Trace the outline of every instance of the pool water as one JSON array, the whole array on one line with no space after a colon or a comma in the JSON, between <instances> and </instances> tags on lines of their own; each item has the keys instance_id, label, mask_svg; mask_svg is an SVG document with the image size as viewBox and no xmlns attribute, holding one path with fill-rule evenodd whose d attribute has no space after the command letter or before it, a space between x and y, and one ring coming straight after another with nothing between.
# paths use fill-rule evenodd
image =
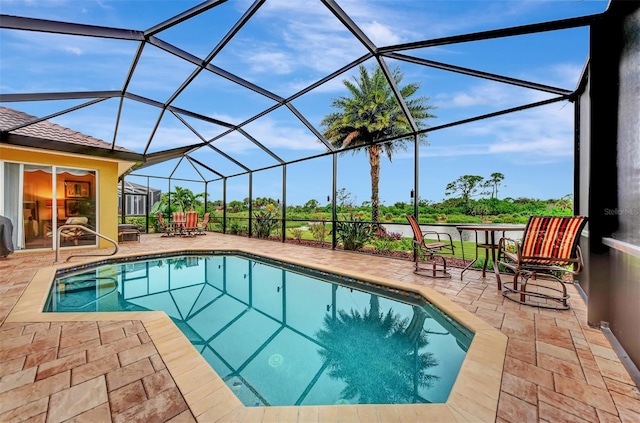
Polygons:
<instances>
[{"instance_id":1,"label":"pool water","mask_svg":"<svg viewBox=\"0 0 640 423\"><path fill-rule=\"evenodd\" d=\"M366 286L354 280L244 254L187 255L107 264L57 276L44 311L49 312L87 312L160 310L166 312L239 399L247 406L362 404L442 403L446 401L472 338L471 333L425 301L379 287Z\"/></svg>"}]
</instances>

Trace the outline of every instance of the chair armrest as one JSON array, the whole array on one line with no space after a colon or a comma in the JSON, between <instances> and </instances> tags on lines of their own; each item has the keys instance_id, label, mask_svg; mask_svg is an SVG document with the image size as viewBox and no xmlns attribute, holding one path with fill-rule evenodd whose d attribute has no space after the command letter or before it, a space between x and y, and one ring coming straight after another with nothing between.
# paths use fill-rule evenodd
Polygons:
<instances>
[{"instance_id":1,"label":"chair armrest","mask_svg":"<svg viewBox=\"0 0 640 423\"><path fill-rule=\"evenodd\" d=\"M435 231L426 231L422 233L424 238L434 239L433 238L433 237L427 235L434 235L437 240L441 242L447 242L447 238L443 241L440 236L444 237L448 237L448 243L452 244L453 243L451 235L447 233L442 233Z\"/></svg>"},{"instance_id":2,"label":"chair armrest","mask_svg":"<svg viewBox=\"0 0 640 423\"><path fill-rule=\"evenodd\" d=\"M519 241L511 238L506 237L502 237L499 241L498 246L498 251L497 260L499 261L505 256L509 255L513 256L520 257L521 246Z\"/></svg>"},{"instance_id":3,"label":"chair armrest","mask_svg":"<svg viewBox=\"0 0 640 423\"><path fill-rule=\"evenodd\" d=\"M435 237L439 243L449 244L438 248L443 248L450 251L451 254L454 254L454 248L453 241L451 235L447 233L443 233L435 231L424 231L423 234L423 238L433 239L435 235Z\"/></svg>"}]
</instances>

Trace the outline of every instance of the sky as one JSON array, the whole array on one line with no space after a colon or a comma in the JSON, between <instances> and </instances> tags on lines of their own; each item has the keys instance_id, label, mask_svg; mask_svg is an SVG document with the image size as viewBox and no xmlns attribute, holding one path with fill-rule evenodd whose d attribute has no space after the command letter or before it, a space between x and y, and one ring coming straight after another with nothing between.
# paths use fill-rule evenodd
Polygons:
<instances>
[{"instance_id":1,"label":"sky","mask_svg":"<svg viewBox=\"0 0 640 423\"><path fill-rule=\"evenodd\" d=\"M145 46L138 62L134 62L139 43L133 41L0 29L0 94L123 90L132 64L136 66L126 92L237 126L277 104L274 98L289 98L368 52L319 0L266 0L249 20L211 61L219 72L201 71L183 90L179 89L197 67L149 43ZM51 118L50 121L112 143L133 151L149 153L216 139L189 155L214 170L216 174L185 160L176 160L139 170L135 174L177 178L174 184L202 193L204 185L189 180L209 180L210 199L222 199L223 184L220 175L231 176L262 168L252 175L252 196L285 200L288 205L303 204L312 198L325 205L332 194L333 163L330 155L307 161L302 158L325 154L326 148L289 108L281 106L241 127L247 136L222 126L166 111L126 98L118 121L119 98L112 98ZM428 133L427 144L419 146L418 197L435 203L446 199L445 186L465 174L489 178L494 171L505 175L498 197L554 199L573 193L573 103L564 101ZM429 0L337 0L338 4L376 46L380 47L600 13L607 9L608 1L518 0L433 1ZM406 55L573 91L577 86L589 54L588 28L579 28L401 51ZM557 97L553 94L388 58L384 63L403 72L403 83L419 83L418 96L427 97L437 116L424 122L429 128ZM130 0L0 0L1 14L144 31L199 4L194 1ZM204 60L253 4L246 0L231 0L220 3L206 12L155 34L156 38ZM408 142L406 151L396 151L391 160L381 159L380 200L385 205L410 201L414 182L413 144ZM292 107L321 133L321 119L332 111L331 100L347 94L343 80L355 80L356 67L291 100ZM370 200L371 191L368 158L364 153L338 155L337 189L344 188L356 204ZM0 104L40 117L87 103L83 100L4 102ZM248 198L248 175L227 178L227 201ZM226 71L270 92L265 96L222 77ZM165 180L152 177L150 184L165 191L170 188ZM132 175L128 180L146 185L146 177ZM374 58L362 63L373 70ZM275 165L289 161L285 170ZM283 192L283 178L286 182L286 199Z\"/></svg>"}]
</instances>

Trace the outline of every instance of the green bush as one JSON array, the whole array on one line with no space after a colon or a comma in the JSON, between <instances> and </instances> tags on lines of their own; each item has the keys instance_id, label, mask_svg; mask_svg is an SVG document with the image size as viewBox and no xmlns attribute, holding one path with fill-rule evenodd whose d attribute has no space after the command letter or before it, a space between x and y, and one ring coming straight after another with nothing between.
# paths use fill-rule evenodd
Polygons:
<instances>
[{"instance_id":1,"label":"green bush","mask_svg":"<svg viewBox=\"0 0 640 423\"><path fill-rule=\"evenodd\" d=\"M367 222L363 222L360 217L355 217L352 213L349 221L340 221L336 222L336 235L338 239L343 245L344 249L354 251L358 250L371 240L375 234L376 230L372 224Z\"/></svg>"},{"instance_id":2,"label":"green bush","mask_svg":"<svg viewBox=\"0 0 640 423\"><path fill-rule=\"evenodd\" d=\"M265 239L269 237L274 230L278 227L278 218L271 211L267 210L262 210L264 211L254 212L253 229L256 237L261 239Z\"/></svg>"},{"instance_id":3,"label":"green bush","mask_svg":"<svg viewBox=\"0 0 640 423\"><path fill-rule=\"evenodd\" d=\"M309 229L311 233L314 240L324 242L328 231L325 224L323 223L315 223L309 225Z\"/></svg>"},{"instance_id":4,"label":"green bush","mask_svg":"<svg viewBox=\"0 0 640 423\"><path fill-rule=\"evenodd\" d=\"M303 234L303 232L301 229L297 228L290 228L289 231L294 239L298 240L299 243L302 238Z\"/></svg>"},{"instance_id":5,"label":"green bush","mask_svg":"<svg viewBox=\"0 0 640 423\"><path fill-rule=\"evenodd\" d=\"M414 247L413 246L413 239L411 238L403 238L399 241L398 245L398 249L402 251L412 251Z\"/></svg>"},{"instance_id":6,"label":"green bush","mask_svg":"<svg viewBox=\"0 0 640 423\"><path fill-rule=\"evenodd\" d=\"M459 215L458 215L449 216L448 221L448 222L463 223L481 223L481 219L479 216Z\"/></svg>"},{"instance_id":7,"label":"green bush","mask_svg":"<svg viewBox=\"0 0 640 423\"><path fill-rule=\"evenodd\" d=\"M443 213L436 215L436 221L439 222L446 222L448 220L448 216L445 214L441 214Z\"/></svg>"},{"instance_id":8,"label":"green bush","mask_svg":"<svg viewBox=\"0 0 640 423\"><path fill-rule=\"evenodd\" d=\"M232 220L229 225L229 233L235 235L240 235L246 232L247 228L247 227L237 220Z\"/></svg>"},{"instance_id":9,"label":"green bush","mask_svg":"<svg viewBox=\"0 0 640 423\"><path fill-rule=\"evenodd\" d=\"M397 242L392 240L387 237L376 237L373 241L373 246L376 251L383 252L388 252L394 250L396 246Z\"/></svg>"}]
</instances>

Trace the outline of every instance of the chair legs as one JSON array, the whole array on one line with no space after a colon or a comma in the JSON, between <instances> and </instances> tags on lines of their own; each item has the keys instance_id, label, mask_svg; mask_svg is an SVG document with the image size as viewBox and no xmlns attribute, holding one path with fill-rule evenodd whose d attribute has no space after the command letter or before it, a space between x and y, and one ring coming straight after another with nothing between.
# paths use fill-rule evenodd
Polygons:
<instances>
[{"instance_id":1,"label":"chair legs","mask_svg":"<svg viewBox=\"0 0 640 423\"><path fill-rule=\"evenodd\" d=\"M448 270L445 257L432 253L430 253L425 256L416 255L414 273L422 276L434 278L451 278L451 275Z\"/></svg>"},{"instance_id":2,"label":"chair legs","mask_svg":"<svg viewBox=\"0 0 640 423\"><path fill-rule=\"evenodd\" d=\"M551 274L545 273L539 273L535 271L517 270L514 275L513 286L509 286L505 284L502 294L507 299L521 304L526 305L550 309L564 310L569 309L568 301L569 297L565 284L559 279ZM530 282L532 279L535 283Z\"/></svg>"}]
</instances>

